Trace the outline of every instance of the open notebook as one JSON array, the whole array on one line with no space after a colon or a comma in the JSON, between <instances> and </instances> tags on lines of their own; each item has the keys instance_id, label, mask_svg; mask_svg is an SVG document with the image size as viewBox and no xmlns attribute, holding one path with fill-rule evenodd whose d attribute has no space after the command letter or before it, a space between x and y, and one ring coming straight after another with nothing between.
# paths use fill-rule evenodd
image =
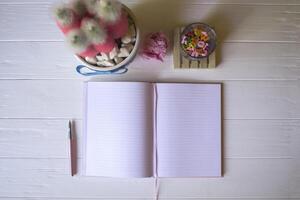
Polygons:
<instances>
[{"instance_id":1,"label":"open notebook","mask_svg":"<svg viewBox=\"0 0 300 200\"><path fill-rule=\"evenodd\" d=\"M85 93L84 126L84 147L83 166L84 174L88 176L127 177L216 177L221 176L221 84L192 84L168 83L122 82L87 82L84 87Z\"/></svg>"}]
</instances>

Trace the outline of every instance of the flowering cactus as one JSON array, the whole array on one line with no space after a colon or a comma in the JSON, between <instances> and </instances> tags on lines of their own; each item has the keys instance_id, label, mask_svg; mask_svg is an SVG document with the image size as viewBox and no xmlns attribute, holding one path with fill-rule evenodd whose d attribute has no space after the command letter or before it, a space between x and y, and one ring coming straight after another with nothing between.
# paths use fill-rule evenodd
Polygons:
<instances>
[{"instance_id":1,"label":"flowering cactus","mask_svg":"<svg viewBox=\"0 0 300 200\"><path fill-rule=\"evenodd\" d=\"M69 32L66 36L67 41L69 45L74 51L77 55L79 55L83 57L93 57L97 55L98 53L98 51L94 49L94 48L90 43L88 39L83 31L79 29L75 30L73 30Z\"/></svg>"},{"instance_id":2,"label":"flowering cactus","mask_svg":"<svg viewBox=\"0 0 300 200\"><path fill-rule=\"evenodd\" d=\"M87 14L87 8L85 3L81 0L72 0L70 4L71 6L70 5L71 9L75 12L75 14L81 18L86 16ZM87 0L89 1L91 0Z\"/></svg>"},{"instance_id":3,"label":"flowering cactus","mask_svg":"<svg viewBox=\"0 0 300 200\"><path fill-rule=\"evenodd\" d=\"M65 5L61 5L57 7L56 7L54 11L54 15L56 22L58 26L64 34L67 34L71 30L80 28L80 20L79 18L72 9L69 8Z\"/></svg>"},{"instance_id":4,"label":"flowering cactus","mask_svg":"<svg viewBox=\"0 0 300 200\"><path fill-rule=\"evenodd\" d=\"M86 6L87 10L91 16L96 14L96 5L97 5L99 0L85 0L84 2Z\"/></svg>"},{"instance_id":5,"label":"flowering cactus","mask_svg":"<svg viewBox=\"0 0 300 200\"><path fill-rule=\"evenodd\" d=\"M123 11L122 6L119 2L110 0L99 0L96 6L97 15L100 19L101 23L105 24L107 27L108 31L112 34L114 39L120 38L126 34L128 30L128 20L127 13Z\"/></svg>"},{"instance_id":6,"label":"flowering cactus","mask_svg":"<svg viewBox=\"0 0 300 200\"><path fill-rule=\"evenodd\" d=\"M100 52L109 53L116 45L114 39L110 36L112 35L107 34L106 30L98 24L100 23L94 19L86 18L82 20L81 30L82 29L83 30L96 50Z\"/></svg>"},{"instance_id":7,"label":"flowering cactus","mask_svg":"<svg viewBox=\"0 0 300 200\"><path fill-rule=\"evenodd\" d=\"M55 20L58 26L65 35L68 43L77 55L84 57L90 57L94 56L98 53L109 53L117 46L115 40L115 39L122 38L128 31L128 19L127 12L122 8L122 4L114 0L71 0L70 4L62 4L54 9L54 14Z\"/></svg>"}]
</instances>

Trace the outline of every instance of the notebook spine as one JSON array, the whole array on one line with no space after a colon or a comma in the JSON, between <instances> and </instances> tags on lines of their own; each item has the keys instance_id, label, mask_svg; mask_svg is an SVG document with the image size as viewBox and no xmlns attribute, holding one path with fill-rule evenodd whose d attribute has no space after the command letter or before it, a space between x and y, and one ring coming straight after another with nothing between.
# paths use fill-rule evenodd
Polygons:
<instances>
[{"instance_id":1,"label":"notebook spine","mask_svg":"<svg viewBox=\"0 0 300 200\"><path fill-rule=\"evenodd\" d=\"M156 178L158 175L157 168L158 170L158 164L157 160L158 156L157 151L157 88L155 83L152 84L153 88L153 176Z\"/></svg>"}]
</instances>

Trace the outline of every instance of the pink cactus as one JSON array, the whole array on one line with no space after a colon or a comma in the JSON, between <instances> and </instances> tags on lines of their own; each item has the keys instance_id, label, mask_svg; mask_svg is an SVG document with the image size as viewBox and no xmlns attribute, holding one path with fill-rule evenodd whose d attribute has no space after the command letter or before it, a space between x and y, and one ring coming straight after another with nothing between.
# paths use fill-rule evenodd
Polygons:
<instances>
[{"instance_id":1,"label":"pink cactus","mask_svg":"<svg viewBox=\"0 0 300 200\"><path fill-rule=\"evenodd\" d=\"M61 4L54 9L54 14L55 20L58 26L65 35L68 45L74 50L75 54L85 57L87 56L92 57L100 53L110 53L117 45L115 40L121 38L127 34L129 27L127 12L123 7L121 3L115 0L70 0L69 4Z\"/></svg>"},{"instance_id":2,"label":"pink cactus","mask_svg":"<svg viewBox=\"0 0 300 200\"><path fill-rule=\"evenodd\" d=\"M115 39L120 38L126 34L128 30L128 17L126 12L122 9L122 5L119 2L110 0L99 0L98 4L97 5L97 15L100 19L100 23L105 25L109 31Z\"/></svg>"},{"instance_id":3,"label":"pink cactus","mask_svg":"<svg viewBox=\"0 0 300 200\"><path fill-rule=\"evenodd\" d=\"M93 57L97 55L98 53L98 52L88 40L88 39L83 31L79 29L75 30L71 30L66 36L67 41L69 45L77 55L79 55L83 57Z\"/></svg>"},{"instance_id":4,"label":"pink cactus","mask_svg":"<svg viewBox=\"0 0 300 200\"><path fill-rule=\"evenodd\" d=\"M108 29L111 34L112 32L113 37L116 38L120 38L126 34L128 30L128 20L127 13L123 12L120 18L114 23L108 23L107 25L107 29Z\"/></svg>"},{"instance_id":5,"label":"pink cactus","mask_svg":"<svg viewBox=\"0 0 300 200\"><path fill-rule=\"evenodd\" d=\"M81 18L87 16L88 14L87 8L85 3L84 2L86 1L78 0L72 0L70 3L70 7L75 13L75 14Z\"/></svg>"},{"instance_id":6,"label":"pink cactus","mask_svg":"<svg viewBox=\"0 0 300 200\"><path fill-rule=\"evenodd\" d=\"M87 10L90 16L94 16L96 13L96 5L97 5L99 0L84 0L83 2L85 3Z\"/></svg>"},{"instance_id":7,"label":"pink cactus","mask_svg":"<svg viewBox=\"0 0 300 200\"><path fill-rule=\"evenodd\" d=\"M109 52L116 46L115 42L113 38L109 33L108 35L106 31L95 19L87 18L86 18L82 20L81 30L82 29L83 30L96 50L100 52L108 53Z\"/></svg>"},{"instance_id":8,"label":"pink cactus","mask_svg":"<svg viewBox=\"0 0 300 200\"><path fill-rule=\"evenodd\" d=\"M69 31L80 28L80 24L81 24L79 17L77 16L73 10L64 5L61 5L54 10L54 14L56 22L61 31L65 34L67 34Z\"/></svg>"}]
</instances>

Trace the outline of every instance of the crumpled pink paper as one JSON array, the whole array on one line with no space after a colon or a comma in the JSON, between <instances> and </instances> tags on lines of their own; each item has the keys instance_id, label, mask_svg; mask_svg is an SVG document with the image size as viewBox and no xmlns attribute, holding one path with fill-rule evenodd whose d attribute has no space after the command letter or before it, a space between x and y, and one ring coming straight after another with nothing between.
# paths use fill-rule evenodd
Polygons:
<instances>
[{"instance_id":1,"label":"crumpled pink paper","mask_svg":"<svg viewBox=\"0 0 300 200\"><path fill-rule=\"evenodd\" d=\"M166 56L168 47L168 40L165 34L161 32L156 32L148 35L145 40L142 51L141 53L144 58L149 59L153 58L158 60L163 61L163 58Z\"/></svg>"}]
</instances>

